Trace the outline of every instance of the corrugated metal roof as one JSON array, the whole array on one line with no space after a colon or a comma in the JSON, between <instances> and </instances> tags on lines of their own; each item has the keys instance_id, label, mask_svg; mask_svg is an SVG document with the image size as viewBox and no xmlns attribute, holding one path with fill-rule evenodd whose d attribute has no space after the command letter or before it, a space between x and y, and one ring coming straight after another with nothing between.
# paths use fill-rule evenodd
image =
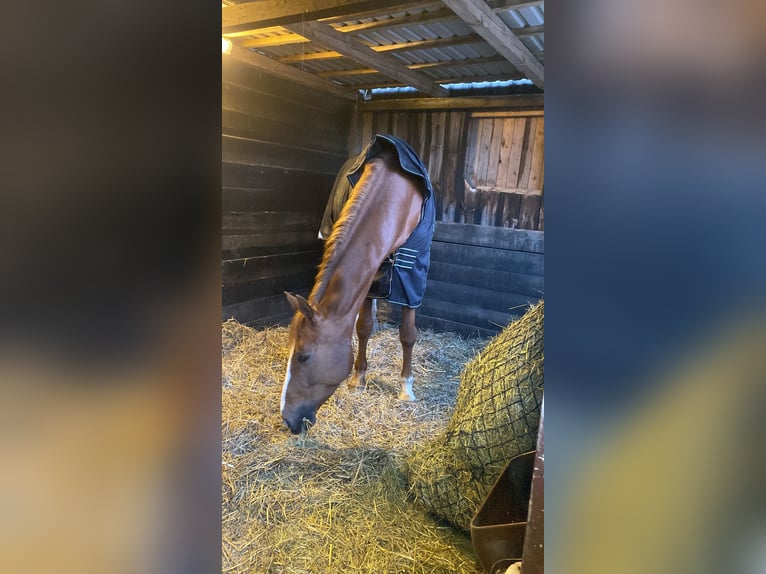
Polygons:
<instances>
[{"instance_id":1,"label":"corrugated metal roof","mask_svg":"<svg viewBox=\"0 0 766 574\"><path fill-rule=\"evenodd\" d=\"M395 12L374 14L370 10L362 17L337 17L322 21L379 52L388 54L417 73L433 80L449 79L471 84L471 78L488 77L518 81L520 73L510 62L500 57L496 50L456 15L438 1L399 9ZM283 27L271 27L254 31L246 37L236 37L236 41L267 56L312 73L318 74L347 86L397 83L379 73L362 73L350 75L349 71L367 69L364 65L335 53L323 46L306 40ZM517 9L512 7L495 10L500 19L514 31L523 43L540 62L544 62L544 4L540 2L513 2L524 4ZM495 6L508 4L497 0L490 4ZM490 87L504 87L496 83ZM338 76L332 76L332 72L339 72ZM508 83L509 87L520 84Z\"/></svg>"}]
</instances>

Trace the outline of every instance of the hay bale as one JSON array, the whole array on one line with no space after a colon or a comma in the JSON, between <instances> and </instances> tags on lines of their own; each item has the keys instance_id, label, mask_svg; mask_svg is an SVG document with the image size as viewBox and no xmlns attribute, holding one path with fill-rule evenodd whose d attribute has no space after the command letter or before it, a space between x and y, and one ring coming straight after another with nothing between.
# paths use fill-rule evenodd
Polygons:
<instances>
[{"instance_id":1,"label":"hay bale","mask_svg":"<svg viewBox=\"0 0 766 574\"><path fill-rule=\"evenodd\" d=\"M418 501L436 515L465 530L469 529L471 519L494 482L513 456L534 449L543 393L543 329L544 309L542 300L519 320L511 324L488 344L484 350L466 366L462 374L455 409L446 430L427 447L408 460L411 488Z\"/></svg>"}]
</instances>

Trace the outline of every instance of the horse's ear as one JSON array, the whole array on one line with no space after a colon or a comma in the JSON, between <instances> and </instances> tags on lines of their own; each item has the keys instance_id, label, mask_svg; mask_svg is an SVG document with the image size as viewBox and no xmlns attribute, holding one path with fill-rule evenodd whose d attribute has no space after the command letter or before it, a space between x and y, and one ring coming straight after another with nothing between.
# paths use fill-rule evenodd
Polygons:
<instances>
[{"instance_id":1,"label":"horse's ear","mask_svg":"<svg viewBox=\"0 0 766 574\"><path fill-rule=\"evenodd\" d=\"M285 294L291 306L295 312L299 312L306 316L314 324L317 312L305 298L298 294L295 294L285 291Z\"/></svg>"}]
</instances>

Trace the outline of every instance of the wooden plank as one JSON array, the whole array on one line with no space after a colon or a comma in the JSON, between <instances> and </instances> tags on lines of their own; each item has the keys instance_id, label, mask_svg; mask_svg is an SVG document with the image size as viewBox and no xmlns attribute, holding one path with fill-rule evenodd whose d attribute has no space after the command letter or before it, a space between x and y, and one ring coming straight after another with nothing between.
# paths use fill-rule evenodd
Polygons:
<instances>
[{"instance_id":1,"label":"wooden plank","mask_svg":"<svg viewBox=\"0 0 766 574\"><path fill-rule=\"evenodd\" d=\"M478 215L475 223L484 226L492 225L492 223L497 205L498 194L489 192L480 191L477 195L478 197Z\"/></svg>"},{"instance_id":2,"label":"wooden plank","mask_svg":"<svg viewBox=\"0 0 766 574\"><path fill-rule=\"evenodd\" d=\"M541 196L541 197L539 213L538 218L538 222L537 229L540 231L544 231L544 195Z\"/></svg>"},{"instance_id":3,"label":"wooden plank","mask_svg":"<svg viewBox=\"0 0 766 574\"><path fill-rule=\"evenodd\" d=\"M477 327L473 325L451 321L440 318L430 316L421 311L420 313L416 313L416 326L420 329L427 329L439 332L448 332L457 333L469 337L475 337L488 338L496 334L501 329L486 329Z\"/></svg>"},{"instance_id":4,"label":"wooden plank","mask_svg":"<svg viewBox=\"0 0 766 574\"><path fill-rule=\"evenodd\" d=\"M389 99L358 103L359 110L368 111L393 110L405 110L470 109L476 110L485 109L543 109L543 94L527 94L525 95L484 96L449 97L443 98L409 98Z\"/></svg>"},{"instance_id":5,"label":"wooden plank","mask_svg":"<svg viewBox=\"0 0 766 574\"><path fill-rule=\"evenodd\" d=\"M322 193L317 190L307 189L291 193L288 186L283 189L262 189L227 187L222 188L222 208L224 212L254 212L265 211L302 210L314 213L322 212L329 196L329 188Z\"/></svg>"},{"instance_id":6,"label":"wooden plank","mask_svg":"<svg viewBox=\"0 0 766 574\"><path fill-rule=\"evenodd\" d=\"M521 163L522 153L530 119L528 118L516 118L514 121L514 129L511 144L509 163L509 167L504 187L509 188L518 188L519 174L521 170ZM497 183L502 186L502 181Z\"/></svg>"},{"instance_id":7,"label":"wooden plank","mask_svg":"<svg viewBox=\"0 0 766 574\"><path fill-rule=\"evenodd\" d=\"M222 216L222 235L229 235L241 234L251 232L267 233L281 231L292 231L319 230L322 214L316 211L266 211L268 212L248 213L224 212Z\"/></svg>"},{"instance_id":8,"label":"wooden plank","mask_svg":"<svg viewBox=\"0 0 766 574\"><path fill-rule=\"evenodd\" d=\"M544 162L544 117L538 118L535 132L530 171L528 188L538 190L542 189Z\"/></svg>"},{"instance_id":9,"label":"wooden plank","mask_svg":"<svg viewBox=\"0 0 766 574\"><path fill-rule=\"evenodd\" d=\"M504 206L503 220L502 227L517 229L519 227L521 204L523 195L519 194L510 193L512 194L504 194L505 201Z\"/></svg>"},{"instance_id":10,"label":"wooden plank","mask_svg":"<svg viewBox=\"0 0 766 574\"><path fill-rule=\"evenodd\" d=\"M470 76L470 82L491 82L524 79L525 77L522 73L516 72L509 73L482 75L474 75ZM355 82L354 87L358 89L370 89L378 87L400 87L405 85L400 82L378 80L378 81L366 83L362 82ZM467 80L466 76L456 74L458 73L447 70L444 76L433 79L434 83L439 84L462 83Z\"/></svg>"},{"instance_id":11,"label":"wooden plank","mask_svg":"<svg viewBox=\"0 0 766 574\"><path fill-rule=\"evenodd\" d=\"M505 292L492 289L486 289L435 280L428 280L426 295L427 300L432 302L437 300L456 305L465 305L469 304L485 310L511 314L521 314L521 311L537 301L540 297L535 297Z\"/></svg>"},{"instance_id":12,"label":"wooden plank","mask_svg":"<svg viewBox=\"0 0 766 574\"><path fill-rule=\"evenodd\" d=\"M245 3L222 7L222 30L224 34L254 30L274 26L279 26L309 20L314 20L339 16L350 16L355 12L368 10L373 6L383 12L411 5L416 2L396 0L330 0L261 0L257 2Z\"/></svg>"},{"instance_id":13,"label":"wooden plank","mask_svg":"<svg viewBox=\"0 0 766 574\"><path fill-rule=\"evenodd\" d=\"M239 188L255 190L277 190L282 192L284 197L283 204L290 204L290 211L303 211L307 209L302 204L307 198L320 197L319 201L325 202L335 179L335 174L319 174L310 172L223 162L222 167L221 179L223 188ZM227 209L222 211L267 211L273 209ZM308 208L313 210L315 203Z\"/></svg>"},{"instance_id":14,"label":"wooden plank","mask_svg":"<svg viewBox=\"0 0 766 574\"><path fill-rule=\"evenodd\" d=\"M291 270L281 274L259 278L233 284L223 284L222 289L222 305L229 305L254 299L283 293L283 291L292 289L296 285L306 286L312 284L316 275L316 269L307 268L300 270Z\"/></svg>"},{"instance_id":15,"label":"wooden plank","mask_svg":"<svg viewBox=\"0 0 766 574\"><path fill-rule=\"evenodd\" d=\"M523 197L521 205L519 227L522 229L536 229L538 216L540 207L540 195L529 195Z\"/></svg>"},{"instance_id":16,"label":"wooden plank","mask_svg":"<svg viewBox=\"0 0 766 574\"><path fill-rule=\"evenodd\" d=\"M353 111L351 114L351 119L346 146L349 155L354 155L360 151L362 146L361 137L361 114L357 111Z\"/></svg>"},{"instance_id":17,"label":"wooden plank","mask_svg":"<svg viewBox=\"0 0 766 574\"><path fill-rule=\"evenodd\" d=\"M502 125L501 146L500 154L498 160L498 167L495 181L497 186L502 187L508 178L508 173L510 170L511 148L513 137L515 122L512 118L505 118Z\"/></svg>"},{"instance_id":18,"label":"wooden plank","mask_svg":"<svg viewBox=\"0 0 766 574\"><path fill-rule=\"evenodd\" d=\"M458 222L464 217L465 195L465 168L470 127L472 123L468 113L461 113L459 117L452 111L453 117L458 117L462 118L462 124L459 137L448 143L452 148L456 150L457 154L456 164L454 170L454 176L453 191L455 199L455 212L450 216L449 221Z\"/></svg>"},{"instance_id":19,"label":"wooden plank","mask_svg":"<svg viewBox=\"0 0 766 574\"><path fill-rule=\"evenodd\" d=\"M424 93L434 96L447 96L449 92L436 84L422 74L409 70L400 60L391 55L383 53L377 53L361 42L340 32L321 22L304 21L287 26L289 30L308 38L321 45L339 52L359 63L373 68L390 78L404 82Z\"/></svg>"},{"instance_id":20,"label":"wooden plank","mask_svg":"<svg viewBox=\"0 0 766 574\"><path fill-rule=\"evenodd\" d=\"M261 256L226 260L222 261L221 266L222 284L227 285L245 282L255 279L309 269L315 270L322 257L322 250L311 250L277 254L270 254Z\"/></svg>"},{"instance_id":21,"label":"wooden plank","mask_svg":"<svg viewBox=\"0 0 766 574\"><path fill-rule=\"evenodd\" d=\"M466 146L466 154L464 174L464 178L471 187L475 187L478 176L478 166L479 156L478 149L480 122L477 120L470 120L469 122Z\"/></svg>"},{"instance_id":22,"label":"wooden plank","mask_svg":"<svg viewBox=\"0 0 766 574\"><path fill-rule=\"evenodd\" d=\"M502 11L510 9L514 9L518 10L520 9L544 5L544 0L487 0L488 6L495 11Z\"/></svg>"},{"instance_id":23,"label":"wooden plank","mask_svg":"<svg viewBox=\"0 0 766 574\"><path fill-rule=\"evenodd\" d=\"M539 118L530 118L528 121L528 128L525 133L525 139L522 146L521 161L518 182L518 188L529 189L529 178L532 160L532 154L534 147L537 123Z\"/></svg>"},{"instance_id":24,"label":"wooden plank","mask_svg":"<svg viewBox=\"0 0 766 574\"><path fill-rule=\"evenodd\" d=\"M544 110L527 110L523 111L480 111L471 113L471 117L476 118L503 118L526 117L536 117L544 115Z\"/></svg>"},{"instance_id":25,"label":"wooden plank","mask_svg":"<svg viewBox=\"0 0 766 574\"><path fill-rule=\"evenodd\" d=\"M444 8L436 10L423 12L415 14L407 14L402 16L347 25L336 28L341 32L347 34L354 34L374 32L380 32L406 26L415 26L419 24L432 24L445 21L456 20L455 14Z\"/></svg>"},{"instance_id":26,"label":"wooden plank","mask_svg":"<svg viewBox=\"0 0 766 574\"><path fill-rule=\"evenodd\" d=\"M417 139L416 144L412 144L414 148L425 165L428 163L428 152L430 148L430 137L431 133L430 128L431 113L419 113L417 116Z\"/></svg>"},{"instance_id":27,"label":"wooden plank","mask_svg":"<svg viewBox=\"0 0 766 574\"><path fill-rule=\"evenodd\" d=\"M440 262L430 267L428 279L487 289L496 289L499 285L506 292L537 298L541 298L544 293L544 276L516 273L509 271L488 270L475 266L444 262Z\"/></svg>"},{"instance_id":28,"label":"wooden plank","mask_svg":"<svg viewBox=\"0 0 766 574\"><path fill-rule=\"evenodd\" d=\"M237 254L251 247L260 247L304 245L317 239L317 231L292 232L262 233L253 233L237 235L226 235L221 238L222 250L230 255L226 259L236 258Z\"/></svg>"},{"instance_id":29,"label":"wooden plank","mask_svg":"<svg viewBox=\"0 0 766 574\"><path fill-rule=\"evenodd\" d=\"M451 332L460 334L469 337L477 337L488 338L496 334L500 330L490 325L488 329L475 326L469 317L469 323L463 323L454 321L450 321L443 318L431 316L422 306L416 310L415 319L418 330L429 330L439 332ZM378 310L378 319L382 322L388 323L396 325L400 323L401 317L401 306L389 304L384 300L380 300Z\"/></svg>"},{"instance_id":30,"label":"wooden plank","mask_svg":"<svg viewBox=\"0 0 766 574\"><path fill-rule=\"evenodd\" d=\"M301 244L297 243L281 245L271 245L251 247L232 252L223 251L221 259L227 261L241 260L256 257L276 255L285 255L305 251L313 251L320 250L324 247L321 242L315 238L309 242Z\"/></svg>"},{"instance_id":31,"label":"wooden plank","mask_svg":"<svg viewBox=\"0 0 766 574\"><path fill-rule=\"evenodd\" d=\"M292 315L292 310L284 294L280 293L272 296L259 298L234 304L228 305L222 307L222 320L226 320L233 317L242 323L248 323L271 316L283 314L288 314ZM304 296L308 296L311 286L294 284L289 286L286 290L298 293Z\"/></svg>"},{"instance_id":32,"label":"wooden plank","mask_svg":"<svg viewBox=\"0 0 766 574\"><path fill-rule=\"evenodd\" d=\"M497 193L500 194L508 194L531 195L541 195L542 191L538 189L510 188L505 188L493 186L476 186L477 191Z\"/></svg>"},{"instance_id":33,"label":"wooden plank","mask_svg":"<svg viewBox=\"0 0 766 574\"><path fill-rule=\"evenodd\" d=\"M487 182L486 178L489 161L489 154L494 124L493 120L479 120L479 137L476 148L478 156L476 180L476 185L485 185Z\"/></svg>"},{"instance_id":34,"label":"wooden plank","mask_svg":"<svg viewBox=\"0 0 766 574\"><path fill-rule=\"evenodd\" d=\"M386 112L382 112L374 114L374 124L373 135L380 134L384 134L389 133L390 129L390 113Z\"/></svg>"},{"instance_id":35,"label":"wooden plank","mask_svg":"<svg viewBox=\"0 0 766 574\"><path fill-rule=\"evenodd\" d=\"M427 49L451 47L485 42L478 34L472 33L466 35L441 38L429 39L383 45L373 45L369 47L376 52L404 51L418 49ZM311 61L340 58L345 57L339 52L331 50L319 52L290 55L279 58L279 61L283 63L297 63L307 61ZM344 31L342 27L339 31Z\"/></svg>"},{"instance_id":36,"label":"wooden plank","mask_svg":"<svg viewBox=\"0 0 766 574\"><path fill-rule=\"evenodd\" d=\"M434 186L438 190L437 193L440 193L443 186L442 177L442 168L444 152L444 144L447 112L437 112L432 114L431 123L431 134L428 162L428 170Z\"/></svg>"},{"instance_id":37,"label":"wooden plank","mask_svg":"<svg viewBox=\"0 0 766 574\"><path fill-rule=\"evenodd\" d=\"M501 150L503 139L504 123L506 122L501 118L485 120L493 122L493 126L492 137L489 150L489 155L487 171L485 181L489 184L496 184L499 167Z\"/></svg>"},{"instance_id":38,"label":"wooden plank","mask_svg":"<svg viewBox=\"0 0 766 574\"><path fill-rule=\"evenodd\" d=\"M451 111L448 115L448 132L446 137L444 154L445 158L443 170L443 182L441 208L436 218L445 221L453 221L456 213L458 200L456 192L458 181L462 189L462 172L460 162L460 149L462 145L466 114L465 112Z\"/></svg>"},{"instance_id":39,"label":"wooden plank","mask_svg":"<svg viewBox=\"0 0 766 574\"><path fill-rule=\"evenodd\" d=\"M542 65L524 44L505 23L489 7L484 0L442 0L446 5L477 33L483 37L496 51L502 55L519 70L525 72L530 80L540 88L544 90L544 69Z\"/></svg>"},{"instance_id":40,"label":"wooden plank","mask_svg":"<svg viewBox=\"0 0 766 574\"><path fill-rule=\"evenodd\" d=\"M266 120L283 124L283 128L287 133L276 141L299 137L302 132L306 132L324 134L328 140L336 142L344 142L347 135L349 119L349 111L335 112L330 111L319 113L318 109L293 103L284 99L278 94L263 94L245 87L231 84L222 84L222 110L245 114L259 120ZM257 132L260 124L256 123L253 130Z\"/></svg>"},{"instance_id":41,"label":"wooden plank","mask_svg":"<svg viewBox=\"0 0 766 574\"><path fill-rule=\"evenodd\" d=\"M328 116L339 119L346 118L353 106L353 102L343 98L299 84L290 80L277 77L263 70L255 68L237 60L227 59L221 69L221 77L222 83L248 89L251 99L254 95L266 95L279 97L283 103L319 111Z\"/></svg>"},{"instance_id":42,"label":"wooden plank","mask_svg":"<svg viewBox=\"0 0 766 574\"><path fill-rule=\"evenodd\" d=\"M371 141L374 134L373 128L373 124L374 116L373 112L362 112L362 131L361 146L358 151L361 152L361 149Z\"/></svg>"},{"instance_id":43,"label":"wooden plank","mask_svg":"<svg viewBox=\"0 0 766 574\"><path fill-rule=\"evenodd\" d=\"M345 138L337 137L330 132L318 129L310 129L306 125L303 131L275 119L257 118L235 111L223 109L221 117L222 127L222 133L226 135L267 142L273 142L295 149L297 154L306 149L311 152L330 153L340 156L346 156L347 144Z\"/></svg>"},{"instance_id":44,"label":"wooden plank","mask_svg":"<svg viewBox=\"0 0 766 574\"><path fill-rule=\"evenodd\" d=\"M273 142L265 142L223 134L221 152L223 161L248 165L272 167L335 175L346 159L346 155L316 150L303 150L288 146L283 146Z\"/></svg>"},{"instance_id":45,"label":"wooden plank","mask_svg":"<svg viewBox=\"0 0 766 574\"><path fill-rule=\"evenodd\" d=\"M434 242L432 246L431 257L432 262L443 262L463 264L470 264L482 268L534 275L544 275L544 255L542 254L472 246L468 246L448 243Z\"/></svg>"},{"instance_id":46,"label":"wooden plank","mask_svg":"<svg viewBox=\"0 0 766 574\"><path fill-rule=\"evenodd\" d=\"M489 330L496 328L500 329L512 321L516 315L510 313L488 309L476 304L471 304L470 299L460 303L447 302L432 298L426 297L420 309L423 315L435 317L457 323L461 323Z\"/></svg>"},{"instance_id":47,"label":"wooden plank","mask_svg":"<svg viewBox=\"0 0 766 574\"><path fill-rule=\"evenodd\" d=\"M227 58L232 58L278 77L288 80L353 101L357 100L357 91L343 88L332 82L288 65L283 64L270 58L256 53L248 49L234 46L230 55L223 54L224 66Z\"/></svg>"}]
</instances>

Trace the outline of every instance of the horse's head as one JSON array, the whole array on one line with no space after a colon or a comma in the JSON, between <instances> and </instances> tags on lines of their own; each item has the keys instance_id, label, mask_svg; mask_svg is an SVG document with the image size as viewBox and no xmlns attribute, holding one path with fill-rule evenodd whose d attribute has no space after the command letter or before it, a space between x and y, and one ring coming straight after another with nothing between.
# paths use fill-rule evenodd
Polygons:
<instances>
[{"instance_id":1,"label":"horse's head","mask_svg":"<svg viewBox=\"0 0 766 574\"><path fill-rule=\"evenodd\" d=\"M352 370L353 354L350 337L345 336L340 327L334 322L328 320L304 298L298 295L286 293L288 300L296 313L290 325L289 338L289 356L286 374L282 392L280 409L282 417L292 433L297 434L302 431L304 418L314 424L317 409L327 400Z\"/></svg>"}]
</instances>

